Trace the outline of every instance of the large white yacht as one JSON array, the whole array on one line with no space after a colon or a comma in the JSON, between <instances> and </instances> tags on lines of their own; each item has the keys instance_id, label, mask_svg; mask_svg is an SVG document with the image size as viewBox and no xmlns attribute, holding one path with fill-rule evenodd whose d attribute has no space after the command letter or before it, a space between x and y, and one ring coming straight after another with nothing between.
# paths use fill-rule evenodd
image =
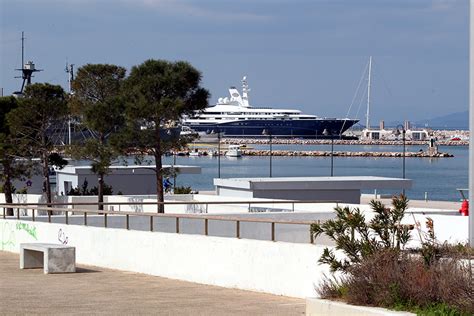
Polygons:
<instances>
[{"instance_id":1,"label":"large white yacht","mask_svg":"<svg viewBox=\"0 0 474 316\"><path fill-rule=\"evenodd\" d=\"M198 132L213 133L219 133L225 136L250 136L267 135L291 137L322 138L327 137L341 137L345 131L358 122L357 119L324 118L313 115L302 114L301 111L292 109L279 109L263 107L254 107L249 104L249 89L246 76L242 80L242 95L235 86L229 88L230 97L219 98L217 104L183 119L182 124Z\"/></svg>"}]
</instances>

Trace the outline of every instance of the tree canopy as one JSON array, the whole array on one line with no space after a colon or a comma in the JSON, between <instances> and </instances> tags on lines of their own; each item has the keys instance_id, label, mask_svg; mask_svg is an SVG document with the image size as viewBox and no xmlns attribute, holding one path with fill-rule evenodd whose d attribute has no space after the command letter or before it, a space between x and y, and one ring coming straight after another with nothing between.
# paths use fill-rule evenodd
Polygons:
<instances>
[{"instance_id":1,"label":"tree canopy","mask_svg":"<svg viewBox=\"0 0 474 316\"><path fill-rule=\"evenodd\" d=\"M25 165L16 160L18 153L18 148L15 146L7 119L7 115L18 106L17 101L14 97L0 97L0 165L1 169L0 178L2 185L1 190L5 195L5 199L6 203L13 203L12 195L14 190L12 183L12 180L21 176L26 173ZM8 215L13 215L13 209L11 208L7 210Z\"/></svg>"},{"instance_id":2,"label":"tree canopy","mask_svg":"<svg viewBox=\"0 0 474 316\"><path fill-rule=\"evenodd\" d=\"M182 61L172 62L164 60L154 60L150 59L139 65L133 67L124 85L124 93L126 97L126 114L129 126L129 132L134 135L132 136L134 150L145 152L154 156L156 166L155 169L158 201L162 202L164 198L162 173L163 171L161 158L168 134L173 134L172 128L176 126L176 122L184 115L191 114L195 111L204 109L208 104L209 92L201 86L201 73L187 62ZM158 211L163 213L163 208L159 206Z\"/></svg>"},{"instance_id":3,"label":"tree canopy","mask_svg":"<svg viewBox=\"0 0 474 316\"><path fill-rule=\"evenodd\" d=\"M87 139L82 143L77 144L70 149L73 157L80 159L87 159L92 161L92 171L98 175L98 202L103 203L104 185L104 176L109 173L109 168L113 161L119 157L121 153L114 143L115 139L123 128L125 120L124 115L124 103L121 95L121 91L126 71L124 67L106 64L88 64L79 68L76 77L72 84L74 93L70 103L72 109L82 126L89 131L91 138ZM103 209L103 205L99 203L99 209Z\"/></svg>"},{"instance_id":4,"label":"tree canopy","mask_svg":"<svg viewBox=\"0 0 474 316\"><path fill-rule=\"evenodd\" d=\"M54 145L55 127L67 116L68 111L65 93L61 86L47 83L36 83L26 87L24 95L18 102L18 107L8 113L7 118L13 136L17 145L22 151L24 156L30 158L40 158L44 180L43 184L46 195L47 202L51 204L51 193L49 177L50 168L49 157L55 150Z\"/></svg>"}]
</instances>

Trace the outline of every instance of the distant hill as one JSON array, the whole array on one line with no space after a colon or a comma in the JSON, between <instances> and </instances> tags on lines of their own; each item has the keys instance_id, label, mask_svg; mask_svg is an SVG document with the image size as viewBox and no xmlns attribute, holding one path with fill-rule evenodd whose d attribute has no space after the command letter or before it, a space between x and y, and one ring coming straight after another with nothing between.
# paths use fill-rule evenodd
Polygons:
<instances>
[{"instance_id":1,"label":"distant hill","mask_svg":"<svg viewBox=\"0 0 474 316\"><path fill-rule=\"evenodd\" d=\"M458 112L454 113L429 119L420 120L413 123L418 127L424 127L426 126L432 128L460 129L469 129L469 111L464 111L462 112Z\"/></svg>"}]
</instances>

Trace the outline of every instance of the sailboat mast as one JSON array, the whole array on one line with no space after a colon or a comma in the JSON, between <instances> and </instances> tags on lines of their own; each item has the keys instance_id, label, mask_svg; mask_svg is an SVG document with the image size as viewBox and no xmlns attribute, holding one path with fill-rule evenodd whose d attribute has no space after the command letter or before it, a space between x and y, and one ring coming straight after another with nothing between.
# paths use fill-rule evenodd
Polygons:
<instances>
[{"instance_id":1,"label":"sailboat mast","mask_svg":"<svg viewBox=\"0 0 474 316\"><path fill-rule=\"evenodd\" d=\"M372 60L372 56L370 56L369 59L368 76L367 95L367 104L366 123L366 129L370 129L370 101L371 83L371 76Z\"/></svg>"}]
</instances>

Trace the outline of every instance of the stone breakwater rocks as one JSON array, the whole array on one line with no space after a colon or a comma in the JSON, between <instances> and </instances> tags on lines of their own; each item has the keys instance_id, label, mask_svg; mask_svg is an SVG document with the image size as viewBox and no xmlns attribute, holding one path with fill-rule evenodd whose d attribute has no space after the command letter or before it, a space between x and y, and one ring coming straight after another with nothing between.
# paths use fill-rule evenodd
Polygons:
<instances>
[{"instance_id":1,"label":"stone breakwater rocks","mask_svg":"<svg viewBox=\"0 0 474 316\"><path fill-rule=\"evenodd\" d=\"M403 141L399 140L334 140L334 145L389 145L394 146L403 145ZM300 145L314 145L331 144L331 140L327 140L283 139L276 138L272 139L272 144ZM260 138L256 139L248 138L224 138L221 143L230 144L237 144L241 145L246 144L268 144L269 142L268 138ZM466 141L437 140L437 145L446 146L468 146L470 142ZM429 141L420 141L406 140L404 144L411 145L428 146Z\"/></svg>"},{"instance_id":2,"label":"stone breakwater rocks","mask_svg":"<svg viewBox=\"0 0 474 316\"><path fill-rule=\"evenodd\" d=\"M334 151L334 157L370 157L393 158L399 158L403 157L403 152L346 152ZM276 150L272 150L272 156L302 157L322 157L331 156L331 151L298 151ZM406 158L446 158L453 157L453 155L448 153L439 153L431 155L427 152L406 152L405 155ZM267 150L243 150L242 153L246 156L269 156L271 151Z\"/></svg>"}]
</instances>

